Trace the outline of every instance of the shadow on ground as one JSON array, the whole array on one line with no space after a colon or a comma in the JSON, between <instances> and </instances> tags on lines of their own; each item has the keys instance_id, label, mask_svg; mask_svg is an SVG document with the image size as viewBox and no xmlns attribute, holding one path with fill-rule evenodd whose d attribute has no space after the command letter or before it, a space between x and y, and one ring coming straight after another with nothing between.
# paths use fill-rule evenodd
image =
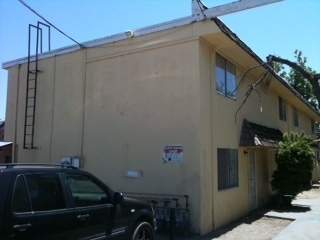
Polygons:
<instances>
[{"instance_id":1,"label":"shadow on ground","mask_svg":"<svg viewBox=\"0 0 320 240\"><path fill-rule=\"evenodd\" d=\"M293 206L282 208L275 208L269 209L275 212L284 213L291 213L289 212L293 213L306 212L311 211L311 210L310 206L296 205L291 205Z\"/></svg>"}]
</instances>

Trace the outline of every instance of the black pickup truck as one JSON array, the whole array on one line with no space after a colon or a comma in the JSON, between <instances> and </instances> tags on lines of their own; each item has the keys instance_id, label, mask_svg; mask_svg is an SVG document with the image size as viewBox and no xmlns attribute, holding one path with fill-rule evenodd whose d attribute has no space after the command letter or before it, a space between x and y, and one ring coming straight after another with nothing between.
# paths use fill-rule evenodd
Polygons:
<instances>
[{"instance_id":1,"label":"black pickup truck","mask_svg":"<svg viewBox=\"0 0 320 240\"><path fill-rule=\"evenodd\" d=\"M37 164L5 164L0 166L0 239L71 239L122 239L129 240L146 239L155 240L156 223L153 210L149 204L133 199L123 197L121 193L113 191L96 177L89 173L73 167L65 165Z\"/></svg>"}]
</instances>

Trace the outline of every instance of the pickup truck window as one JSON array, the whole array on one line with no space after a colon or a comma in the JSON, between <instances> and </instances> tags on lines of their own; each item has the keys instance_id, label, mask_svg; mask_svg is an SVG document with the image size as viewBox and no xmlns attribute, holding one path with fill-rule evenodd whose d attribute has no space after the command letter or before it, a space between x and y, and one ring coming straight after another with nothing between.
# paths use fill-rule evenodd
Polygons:
<instances>
[{"instance_id":1,"label":"pickup truck window","mask_svg":"<svg viewBox=\"0 0 320 240\"><path fill-rule=\"evenodd\" d=\"M33 211L48 211L53 210L62 209L66 207L60 181L56 174L27 174L25 175L21 175L17 178L14 191L12 203L12 211L19 213L20 212L26 212L30 211L30 206ZM29 199L32 201L30 205Z\"/></svg>"},{"instance_id":2,"label":"pickup truck window","mask_svg":"<svg viewBox=\"0 0 320 240\"><path fill-rule=\"evenodd\" d=\"M103 189L92 179L86 176L76 175L70 175L72 176L67 176L68 181L72 194L75 208L76 207L84 207L96 205L106 204L110 201L108 201L108 196L104 189Z\"/></svg>"},{"instance_id":3,"label":"pickup truck window","mask_svg":"<svg viewBox=\"0 0 320 240\"><path fill-rule=\"evenodd\" d=\"M18 177L15 184L12 201L12 211L18 213L25 212L29 212L31 211L29 199L25 184L25 182L23 176L18 176Z\"/></svg>"}]
</instances>

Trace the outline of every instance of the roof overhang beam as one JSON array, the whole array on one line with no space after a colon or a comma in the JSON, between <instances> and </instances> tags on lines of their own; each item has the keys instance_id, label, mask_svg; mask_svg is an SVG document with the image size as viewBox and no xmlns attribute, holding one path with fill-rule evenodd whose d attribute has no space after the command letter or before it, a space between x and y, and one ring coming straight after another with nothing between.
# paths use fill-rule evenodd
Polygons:
<instances>
[{"instance_id":1,"label":"roof overhang beam","mask_svg":"<svg viewBox=\"0 0 320 240\"><path fill-rule=\"evenodd\" d=\"M218 17L220 16L245 10L261 6L278 2L282 1L284 0L258 0L260 1L254 0L239 0L235 2L229 3L222 5L210 8L209 8L202 3L201 0L192 0L192 15L195 21L200 21L205 19Z\"/></svg>"}]
</instances>

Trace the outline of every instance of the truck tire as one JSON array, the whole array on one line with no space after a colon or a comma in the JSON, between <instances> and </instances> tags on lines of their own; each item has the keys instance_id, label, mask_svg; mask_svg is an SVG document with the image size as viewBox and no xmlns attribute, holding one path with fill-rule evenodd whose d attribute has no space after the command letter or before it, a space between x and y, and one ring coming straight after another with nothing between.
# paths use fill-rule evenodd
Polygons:
<instances>
[{"instance_id":1,"label":"truck tire","mask_svg":"<svg viewBox=\"0 0 320 240\"><path fill-rule=\"evenodd\" d=\"M138 222L133 229L133 234L132 232L131 240L154 240L154 232L150 224L146 222Z\"/></svg>"}]
</instances>

